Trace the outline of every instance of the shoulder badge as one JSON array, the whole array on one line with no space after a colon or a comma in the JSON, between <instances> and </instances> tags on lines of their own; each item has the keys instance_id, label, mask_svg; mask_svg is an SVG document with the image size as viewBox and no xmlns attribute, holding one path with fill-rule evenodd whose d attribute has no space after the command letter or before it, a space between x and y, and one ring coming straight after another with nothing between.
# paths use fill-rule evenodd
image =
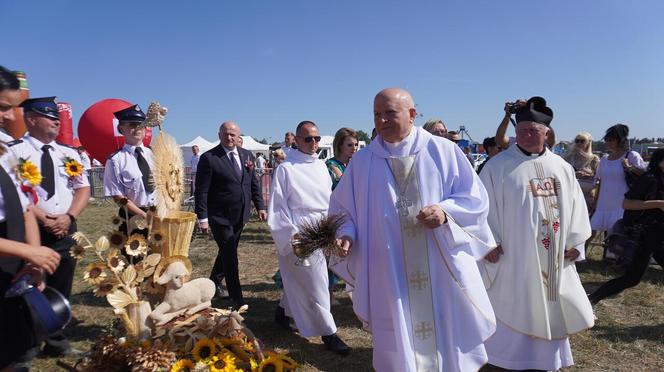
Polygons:
<instances>
[{"instance_id":1,"label":"shoulder badge","mask_svg":"<svg viewBox=\"0 0 664 372\"><path fill-rule=\"evenodd\" d=\"M14 140L6 143L7 146L10 147L14 145L22 143L24 141L21 139L16 139L18 140Z\"/></svg>"},{"instance_id":2,"label":"shoulder badge","mask_svg":"<svg viewBox=\"0 0 664 372\"><path fill-rule=\"evenodd\" d=\"M115 155L123 149L121 148L119 149L118 149L112 153L107 157L107 160L112 158Z\"/></svg>"}]
</instances>

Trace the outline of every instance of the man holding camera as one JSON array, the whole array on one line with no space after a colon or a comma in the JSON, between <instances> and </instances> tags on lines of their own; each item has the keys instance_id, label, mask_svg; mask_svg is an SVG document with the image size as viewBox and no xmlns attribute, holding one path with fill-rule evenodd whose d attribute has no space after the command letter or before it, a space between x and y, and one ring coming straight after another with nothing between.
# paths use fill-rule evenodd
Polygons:
<instances>
[{"instance_id":1,"label":"man holding camera","mask_svg":"<svg viewBox=\"0 0 664 372\"><path fill-rule=\"evenodd\" d=\"M495 139L497 146L504 150L514 142L506 135L509 122L516 126L516 122L512 120L512 116L520 109L525 106L527 101L522 99L519 99L513 102L506 102L504 108L505 114L496 132ZM555 138L555 131L550 127L546 139L546 146L552 150L556 143Z\"/></svg>"},{"instance_id":2,"label":"man holding camera","mask_svg":"<svg viewBox=\"0 0 664 372\"><path fill-rule=\"evenodd\" d=\"M492 158L479 174L490 198L489 226L499 246L486 255L484 264L480 264L487 291L498 322L496 332L485 344L490 364L512 370L554 370L573 365L569 335L592 327L594 323L593 311L577 274L574 261L584 259L584 243L590 235L590 225L583 195L572 167L545 147L545 143L553 113L542 97L533 97L516 109L516 144Z\"/></svg>"}]
</instances>

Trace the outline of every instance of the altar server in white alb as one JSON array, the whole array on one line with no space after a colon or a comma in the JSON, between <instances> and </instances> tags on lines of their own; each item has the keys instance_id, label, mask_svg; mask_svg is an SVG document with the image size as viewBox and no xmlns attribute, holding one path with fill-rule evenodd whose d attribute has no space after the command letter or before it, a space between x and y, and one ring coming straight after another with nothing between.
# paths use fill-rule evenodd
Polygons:
<instances>
[{"instance_id":1,"label":"altar server in white alb","mask_svg":"<svg viewBox=\"0 0 664 372\"><path fill-rule=\"evenodd\" d=\"M574 365L568 336L593 326L593 312L575 267L575 261L584 259L584 244L591 232L585 201L573 168L564 160L547 149L545 143L553 113L542 97L532 97L516 114L516 145L497 155L484 167L480 175L491 200L489 222L496 241L500 245L480 264L498 323L496 334L485 343L490 363L504 368L518 370L526 369L553 370Z\"/></svg>"},{"instance_id":2,"label":"altar server in white alb","mask_svg":"<svg viewBox=\"0 0 664 372\"><path fill-rule=\"evenodd\" d=\"M487 224L488 200L485 190L460 148L447 139L434 136L413 124L417 114L411 94L402 89L390 88L379 92L374 101L374 121L378 136L368 147L356 153L332 195L329 213L344 213L348 218L337 235L342 257L329 266L352 287L353 309L373 338L373 367L378 371L476 371L488 361L483 343L495 330L495 319L477 264L495 245Z\"/></svg>"},{"instance_id":3,"label":"altar server in white alb","mask_svg":"<svg viewBox=\"0 0 664 372\"><path fill-rule=\"evenodd\" d=\"M328 277L326 259L320 249L308 258L309 266L298 262L298 258L293 254L292 241L302 223L326 216L328 209L332 184L325 163L318 158L317 150L321 139L317 126L312 121L304 121L298 124L295 138L297 149L293 149L285 160L275 171L268 213L268 224L278 250L278 260L284 291L274 320L287 329L290 316L294 320L300 335L306 337L321 336L326 348L341 355L349 354L350 349L336 334L337 329L330 308L330 298L328 290Z\"/></svg>"}]
</instances>

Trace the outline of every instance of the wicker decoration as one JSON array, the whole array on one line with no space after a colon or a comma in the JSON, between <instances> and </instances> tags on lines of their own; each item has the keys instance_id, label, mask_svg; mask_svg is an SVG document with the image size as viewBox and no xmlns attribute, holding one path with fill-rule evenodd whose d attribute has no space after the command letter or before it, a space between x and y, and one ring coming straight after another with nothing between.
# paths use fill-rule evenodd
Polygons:
<instances>
[{"instance_id":1,"label":"wicker decoration","mask_svg":"<svg viewBox=\"0 0 664 372\"><path fill-rule=\"evenodd\" d=\"M158 231L163 235L163 243L154 251L161 253L163 258L178 255L188 257L189 247L196 222L196 213L177 211L172 211L163 219L156 219L154 223L153 230Z\"/></svg>"}]
</instances>

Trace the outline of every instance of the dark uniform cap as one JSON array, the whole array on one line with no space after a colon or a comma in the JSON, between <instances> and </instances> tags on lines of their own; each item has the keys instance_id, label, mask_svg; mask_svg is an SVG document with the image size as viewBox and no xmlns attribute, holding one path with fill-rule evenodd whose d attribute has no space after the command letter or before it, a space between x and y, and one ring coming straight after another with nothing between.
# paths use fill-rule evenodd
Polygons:
<instances>
[{"instance_id":1,"label":"dark uniform cap","mask_svg":"<svg viewBox=\"0 0 664 372\"><path fill-rule=\"evenodd\" d=\"M55 96L51 97L29 98L22 102L20 106L23 108L25 113L29 112L33 112L50 118L58 120L59 118L57 103L55 101Z\"/></svg>"},{"instance_id":2,"label":"dark uniform cap","mask_svg":"<svg viewBox=\"0 0 664 372\"><path fill-rule=\"evenodd\" d=\"M530 98L527 102L525 106L521 107L515 114L516 118L516 123L523 121L530 121L542 124L548 127L553 119L553 111L548 106L547 108L545 99L541 97L536 96Z\"/></svg>"},{"instance_id":3,"label":"dark uniform cap","mask_svg":"<svg viewBox=\"0 0 664 372\"><path fill-rule=\"evenodd\" d=\"M114 111L114 115L120 122L124 121L133 122L144 122L146 119L146 115L141 109L138 104L134 105L119 111L115 112Z\"/></svg>"}]
</instances>

